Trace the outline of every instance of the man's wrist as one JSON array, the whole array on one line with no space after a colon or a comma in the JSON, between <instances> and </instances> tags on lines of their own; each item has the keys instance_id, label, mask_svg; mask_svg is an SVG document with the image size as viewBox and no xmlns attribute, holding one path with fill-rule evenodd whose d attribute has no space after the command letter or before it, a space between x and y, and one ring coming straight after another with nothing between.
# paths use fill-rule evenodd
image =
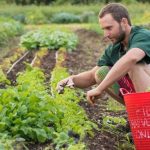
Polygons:
<instances>
[{"instance_id":1,"label":"man's wrist","mask_svg":"<svg viewBox=\"0 0 150 150\"><path fill-rule=\"evenodd\" d=\"M71 75L70 78L75 85L74 81L75 75Z\"/></svg>"},{"instance_id":2,"label":"man's wrist","mask_svg":"<svg viewBox=\"0 0 150 150\"><path fill-rule=\"evenodd\" d=\"M103 92L104 91L100 85L96 87L98 91Z\"/></svg>"}]
</instances>

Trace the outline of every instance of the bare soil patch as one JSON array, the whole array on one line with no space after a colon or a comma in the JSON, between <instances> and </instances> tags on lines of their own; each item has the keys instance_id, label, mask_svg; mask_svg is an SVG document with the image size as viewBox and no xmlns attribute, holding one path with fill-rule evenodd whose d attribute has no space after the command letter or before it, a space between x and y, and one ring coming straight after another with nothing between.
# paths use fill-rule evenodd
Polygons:
<instances>
[{"instance_id":1,"label":"bare soil patch","mask_svg":"<svg viewBox=\"0 0 150 150\"><path fill-rule=\"evenodd\" d=\"M34 52L30 51L32 52L30 52L25 56L27 57L25 57L15 65L11 71L7 76L9 80L10 80L13 85L16 83L17 73L23 71L25 68L25 61L27 63L31 63L31 62L34 57Z\"/></svg>"}]
</instances>

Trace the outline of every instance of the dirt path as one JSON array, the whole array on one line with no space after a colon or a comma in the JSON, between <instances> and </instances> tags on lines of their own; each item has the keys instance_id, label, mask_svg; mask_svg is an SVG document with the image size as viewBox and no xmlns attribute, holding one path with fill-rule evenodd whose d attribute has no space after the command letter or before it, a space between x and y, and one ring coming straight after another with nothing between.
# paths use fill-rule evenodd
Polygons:
<instances>
[{"instance_id":1,"label":"dirt path","mask_svg":"<svg viewBox=\"0 0 150 150\"><path fill-rule=\"evenodd\" d=\"M17 73L20 72L24 71L26 68L26 67L25 63L29 63L30 64L33 60L35 56L35 53L37 52L32 52L32 51L30 52L14 66L12 70L7 74L7 78L13 83L11 84L16 84ZM51 75L50 73L53 69L55 65L55 53L57 52L53 51L47 51L49 52L42 57L44 58L41 58L40 62L40 66L39 66L43 71L45 75L46 79L46 82L49 82Z\"/></svg>"},{"instance_id":2,"label":"dirt path","mask_svg":"<svg viewBox=\"0 0 150 150\"><path fill-rule=\"evenodd\" d=\"M104 45L105 44L101 43L101 39L102 39L97 33L83 29L80 29L75 32L78 35L79 39L79 43L77 49L71 53L68 57L66 64L70 70L69 70L71 74L72 70L74 74L90 69L95 66L99 57L103 50Z\"/></svg>"},{"instance_id":3,"label":"dirt path","mask_svg":"<svg viewBox=\"0 0 150 150\"><path fill-rule=\"evenodd\" d=\"M7 78L11 81L12 85L16 84L17 73L23 71L25 68L25 61L27 63L31 63L31 62L34 57L34 53L33 52L29 52L24 58L15 65L11 71L7 74Z\"/></svg>"},{"instance_id":4,"label":"dirt path","mask_svg":"<svg viewBox=\"0 0 150 150\"><path fill-rule=\"evenodd\" d=\"M79 44L76 50L72 53L68 54L66 65L69 69L70 73L75 74L90 69L95 66L99 57L103 50L104 50L105 46L104 42L102 42L102 38L96 33L83 29L81 29L76 31L77 36L78 34L79 40ZM95 136L93 137L88 136L85 140L86 145L88 145L88 149L91 150L116 150L117 144L116 140L117 141L121 141L123 137L121 136L123 136L120 132L120 135L115 135L112 133L105 132L99 131L95 131ZM102 126L102 117L111 114L113 114L113 116L123 116L127 117L125 111L121 111L116 113L110 112L106 109L106 105L107 101L103 101L101 100L96 106L92 107L86 102L81 102L82 107L84 108L87 113L87 114L91 120L97 123L100 129Z\"/></svg>"}]
</instances>

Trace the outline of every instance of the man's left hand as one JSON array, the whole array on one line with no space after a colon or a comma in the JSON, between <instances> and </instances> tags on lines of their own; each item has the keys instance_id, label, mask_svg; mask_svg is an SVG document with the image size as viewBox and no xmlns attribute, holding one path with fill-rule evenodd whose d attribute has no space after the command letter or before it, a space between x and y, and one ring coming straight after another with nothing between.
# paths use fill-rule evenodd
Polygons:
<instances>
[{"instance_id":1,"label":"man's left hand","mask_svg":"<svg viewBox=\"0 0 150 150\"><path fill-rule=\"evenodd\" d=\"M100 96L101 97L102 92L97 88L95 88L87 92L87 99L89 103L93 105L94 103L95 105L96 98L97 100Z\"/></svg>"}]
</instances>

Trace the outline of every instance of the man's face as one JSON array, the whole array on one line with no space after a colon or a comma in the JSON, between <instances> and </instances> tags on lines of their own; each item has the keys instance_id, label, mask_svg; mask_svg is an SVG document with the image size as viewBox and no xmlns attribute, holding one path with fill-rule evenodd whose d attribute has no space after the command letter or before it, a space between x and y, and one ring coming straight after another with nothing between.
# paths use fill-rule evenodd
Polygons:
<instances>
[{"instance_id":1,"label":"man's face","mask_svg":"<svg viewBox=\"0 0 150 150\"><path fill-rule=\"evenodd\" d=\"M105 16L99 19L100 26L101 26L104 32L104 37L109 39L112 43L117 43L123 41L125 38L125 29L123 23L119 23L115 20L114 19L111 15L112 14L106 14Z\"/></svg>"}]
</instances>

